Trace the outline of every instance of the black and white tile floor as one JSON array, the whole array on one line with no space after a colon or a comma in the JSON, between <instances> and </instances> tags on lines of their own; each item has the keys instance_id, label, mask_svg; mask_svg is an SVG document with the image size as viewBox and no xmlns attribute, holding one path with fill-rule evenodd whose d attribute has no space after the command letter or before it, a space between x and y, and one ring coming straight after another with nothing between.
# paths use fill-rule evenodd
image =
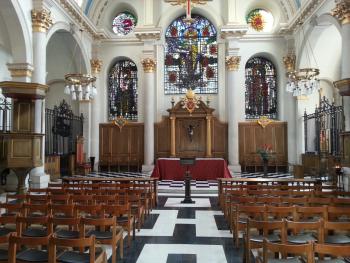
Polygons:
<instances>
[{"instance_id":1,"label":"black and white tile floor","mask_svg":"<svg viewBox=\"0 0 350 263\"><path fill-rule=\"evenodd\" d=\"M158 207L152 211L147 218L143 227L138 233L136 230L136 237L130 248L125 250L124 259L117 262L132 263L197 263L233 263L242 262L242 251L233 247L232 235L229 231L228 226L224 218L222 213L217 206L217 197L194 197L195 204L181 204L183 197L168 195L170 196L160 196Z\"/></svg>"}]
</instances>

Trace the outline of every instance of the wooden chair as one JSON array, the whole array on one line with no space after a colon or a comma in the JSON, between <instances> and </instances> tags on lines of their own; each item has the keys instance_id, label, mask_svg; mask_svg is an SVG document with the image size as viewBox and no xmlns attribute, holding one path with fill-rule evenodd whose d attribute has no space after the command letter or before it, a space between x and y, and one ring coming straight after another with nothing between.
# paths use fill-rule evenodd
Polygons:
<instances>
[{"instance_id":1,"label":"wooden chair","mask_svg":"<svg viewBox=\"0 0 350 263\"><path fill-rule=\"evenodd\" d=\"M327 209L327 217L324 219L327 221L345 221L350 222L350 207L342 207L336 206L338 207L332 206L328 206Z\"/></svg>"},{"instance_id":2,"label":"wooden chair","mask_svg":"<svg viewBox=\"0 0 350 263\"><path fill-rule=\"evenodd\" d=\"M24 203L23 206L24 212L24 216L28 217L35 216L42 216L49 215L49 202L45 203Z\"/></svg>"},{"instance_id":3,"label":"wooden chair","mask_svg":"<svg viewBox=\"0 0 350 263\"><path fill-rule=\"evenodd\" d=\"M294 219L295 213L295 206L269 206L271 205L267 206L266 207L265 219L271 221L277 220L278 221L283 219L292 220Z\"/></svg>"},{"instance_id":4,"label":"wooden chair","mask_svg":"<svg viewBox=\"0 0 350 263\"><path fill-rule=\"evenodd\" d=\"M135 222L137 225L138 230L139 232L142 224L143 224L145 215L145 210L146 210L145 206L141 201L142 190L129 190L128 193L128 198L130 205L131 210L131 214L135 217Z\"/></svg>"},{"instance_id":5,"label":"wooden chair","mask_svg":"<svg viewBox=\"0 0 350 263\"><path fill-rule=\"evenodd\" d=\"M19 236L32 237L43 237L47 236L51 234L50 230L52 229L50 227L49 216L39 216L27 217L19 216L16 218L17 230L17 235Z\"/></svg>"},{"instance_id":6,"label":"wooden chair","mask_svg":"<svg viewBox=\"0 0 350 263\"><path fill-rule=\"evenodd\" d=\"M82 235L79 230L79 226L81 218L79 217L50 217L49 220L50 233L54 233L58 238L62 238L75 239L81 237Z\"/></svg>"},{"instance_id":7,"label":"wooden chair","mask_svg":"<svg viewBox=\"0 0 350 263\"><path fill-rule=\"evenodd\" d=\"M6 197L6 203L12 204L19 203L24 203L27 199L27 194L7 194Z\"/></svg>"},{"instance_id":8,"label":"wooden chair","mask_svg":"<svg viewBox=\"0 0 350 263\"><path fill-rule=\"evenodd\" d=\"M323 224L324 238L324 243L328 244L339 245L343 245L350 244L350 236L349 238L350 230L350 223L348 222L334 222L326 221L322 220Z\"/></svg>"},{"instance_id":9,"label":"wooden chair","mask_svg":"<svg viewBox=\"0 0 350 263\"><path fill-rule=\"evenodd\" d=\"M286 220L286 227L287 233L289 232L291 233L287 235L287 242L294 244L305 244L311 241L311 242L316 241L322 243L323 243L323 238L324 236L322 227L322 223L320 220L315 222L298 222Z\"/></svg>"},{"instance_id":10,"label":"wooden chair","mask_svg":"<svg viewBox=\"0 0 350 263\"><path fill-rule=\"evenodd\" d=\"M275 242L273 243L280 242L285 243L286 239L285 222L283 221L262 221L252 220L248 218L247 225L245 244L245 263L251 263L251 250L261 248L263 247L263 240L266 239L270 242Z\"/></svg>"},{"instance_id":11,"label":"wooden chair","mask_svg":"<svg viewBox=\"0 0 350 263\"><path fill-rule=\"evenodd\" d=\"M245 231L248 218L249 218L257 220L264 220L265 216L266 208L266 206L247 206L237 205L237 206L233 212L234 214L233 216L232 227L234 243L237 248L239 247L239 237L240 231L246 232Z\"/></svg>"},{"instance_id":12,"label":"wooden chair","mask_svg":"<svg viewBox=\"0 0 350 263\"><path fill-rule=\"evenodd\" d=\"M50 259L49 263L64 262L78 262L101 263L106 263L107 261L105 252L100 248L96 250L95 243L95 236L91 236L87 238L67 239L63 238L59 238L54 235L52 235L49 242L49 251ZM57 252L57 247L65 248L66 250L58 255ZM89 248L89 253L82 253L85 248ZM79 248L79 250L75 249Z\"/></svg>"},{"instance_id":13,"label":"wooden chair","mask_svg":"<svg viewBox=\"0 0 350 263\"><path fill-rule=\"evenodd\" d=\"M315 258L314 262L317 263L317 262L328 263L335 263L348 262L348 260L345 260L345 256L346 258L350 257L350 245L336 245L324 244L314 243L313 245L313 249ZM327 255L327 258L323 258L323 255ZM318 256L317 258L315 255L316 253ZM321 260L318 259L321 258Z\"/></svg>"},{"instance_id":14,"label":"wooden chair","mask_svg":"<svg viewBox=\"0 0 350 263\"><path fill-rule=\"evenodd\" d=\"M95 203L94 198L92 195L88 195L82 194L84 195L72 195L71 198L72 203L76 204L77 205L91 205Z\"/></svg>"},{"instance_id":15,"label":"wooden chair","mask_svg":"<svg viewBox=\"0 0 350 263\"><path fill-rule=\"evenodd\" d=\"M332 202L332 198L316 197L309 197L308 200L308 205L311 206L319 206L330 205Z\"/></svg>"},{"instance_id":16,"label":"wooden chair","mask_svg":"<svg viewBox=\"0 0 350 263\"><path fill-rule=\"evenodd\" d=\"M21 263L38 262L42 263L43 262L49 262L49 254L47 250L43 250L39 247L44 246L48 247L49 243L49 235L41 237L25 237L14 234L9 237L9 263ZM26 248L22 248L23 245ZM35 248L28 248L33 247Z\"/></svg>"},{"instance_id":17,"label":"wooden chair","mask_svg":"<svg viewBox=\"0 0 350 263\"><path fill-rule=\"evenodd\" d=\"M73 203L72 202L71 195L69 194L52 194L54 195L49 195L49 202L52 204L59 204L64 205Z\"/></svg>"},{"instance_id":18,"label":"wooden chair","mask_svg":"<svg viewBox=\"0 0 350 263\"><path fill-rule=\"evenodd\" d=\"M95 205L75 205L75 213L77 216L86 217L96 218L103 217L103 209L102 205L98 204L93 204Z\"/></svg>"},{"instance_id":19,"label":"wooden chair","mask_svg":"<svg viewBox=\"0 0 350 263\"><path fill-rule=\"evenodd\" d=\"M6 234L5 233L1 233L0 235L0 246L1 244L0 253L0 263L8 263L9 261L9 253L8 246L6 250L5 246L9 244L9 237L13 234L15 234L15 232L10 232ZM0 231L1 232L1 229Z\"/></svg>"},{"instance_id":20,"label":"wooden chair","mask_svg":"<svg viewBox=\"0 0 350 263\"><path fill-rule=\"evenodd\" d=\"M316 206L312 207L300 206L296 206L296 213L294 221L304 221L302 222L311 221L317 221L321 219L323 219L327 217L327 206Z\"/></svg>"},{"instance_id":21,"label":"wooden chair","mask_svg":"<svg viewBox=\"0 0 350 263\"><path fill-rule=\"evenodd\" d=\"M117 226L121 226L127 231L128 243L128 247L130 247L131 243L131 231L133 232L132 234L134 238L135 236L135 218L131 213L130 205L128 204L125 204L121 205L103 205L102 207L105 215L114 216L116 217L116 220Z\"/></svg>"},{"instance_id":22,"label":"wooden chair","mask_svg":"<svg viewBox=\"0 0 350 263\"><path fill-rule=\"evenodd\" d=\"M308 198L306 197L282 197L281 200L282 205L288 205L290 206L295 205L304 206L308 204Z\"/></svg>"},{"instance_id":23,"label":"wooden chair","mask_svg":"<svg viewBox=\"0 0 350 263\"><path fill-rule=\"evenodd\" d=\"M285 263L290 261L284 259L285 255L293 255L293 257L288 259L295 259L289 262L298 262L302 263L304 262L309 263L313 263L313 246L311 242L304 244L295 245L269 242L267 239L264 239L263 244L263 263ZM272 257L271 259L271 255L273 255Z\"/></svg>"},{"instance_id":24,"label":"wooden chair","mask_svg":"<svg viewBox=\"0 0 350 263\"><path fill-rule=\"evenodd\" d=\"M10 216L14 217L18 215L24 214L23 203L0 203L0 209L2 209L6 211L0 215L1 216L12 217Z\"/></svg>"},{"instance_id":25,"label":"wooden chair","mask_svg":"<svg viewBox=\"0 0 350 263\"><path fill-rule=\"evenodd\" d=\"M80 233L84 233L85 237L95 236L96 240L99 244L111 245L112 249L112 262L116 262L117 258L116 250L119 244L119 249L121 258L123 258L123 228L116 226L116 217L110 217L108 218L82 218L80 226L81 228ZM90 230L86 231L86 226L90 226ZM95 228L91 228L92 225Z\"/></svg>"}]
</instances>

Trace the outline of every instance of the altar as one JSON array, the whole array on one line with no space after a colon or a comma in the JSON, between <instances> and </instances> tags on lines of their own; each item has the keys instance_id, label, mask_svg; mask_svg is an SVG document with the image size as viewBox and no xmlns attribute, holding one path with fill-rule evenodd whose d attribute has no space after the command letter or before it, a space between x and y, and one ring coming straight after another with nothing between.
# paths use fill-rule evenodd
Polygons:
<instances>
[{"instance_id":1,"label":"altar","mask_svg":"<svg viewBox=\"0 0 350 263\"><path fill-rule=\"evenodd\" d=\"M231 176L227 164L225 160L221 158L196 158L195 165L189 166L189 170L191 174L193 180L215 180L218 178L231 178ZM186 167L180 165L180 158L159 158L156 163L155 167L152 173L152 177L156 177L160 180L184 180L184 175L186 171Z\"/></svg>"}]
</instances>

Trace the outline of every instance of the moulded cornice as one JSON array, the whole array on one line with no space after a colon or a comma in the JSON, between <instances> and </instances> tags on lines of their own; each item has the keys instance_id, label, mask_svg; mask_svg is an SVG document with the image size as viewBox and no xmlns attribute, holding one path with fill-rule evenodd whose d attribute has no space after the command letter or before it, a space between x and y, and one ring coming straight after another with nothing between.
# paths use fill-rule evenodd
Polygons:
<instances>
[{"instance_id":1,"label":"moulded cornice","mask_svg":"<svg viewBox=\"0 0 350 263\"><path fill-rule=\"evenodd\" d=\"M161 28L156 28L140 27L136 27L134 31L135 35L138 39L142 41L149 40L158 40L161 38L162 30Z\"/></svg>"},{"instance_id":2,"label":"moulded cornice","mask_svg":"<svg viewBox=\"0 0 350 263\"><path fill-rule=\"evenodd\" d=\"M220 30L221 38L225 39L234 37L239 38L240 38L246 34L248 30L248 25L244 25L234 24L232 25L225 25L220 28Z\"/></svg>"}]
</instances>

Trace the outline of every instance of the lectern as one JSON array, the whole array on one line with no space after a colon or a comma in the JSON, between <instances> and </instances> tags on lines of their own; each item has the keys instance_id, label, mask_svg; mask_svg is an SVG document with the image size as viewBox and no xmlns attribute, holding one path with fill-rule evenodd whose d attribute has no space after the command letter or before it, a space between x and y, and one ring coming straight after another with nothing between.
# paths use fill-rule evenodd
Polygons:
<instances>
[{"instance_id":1,"label":"lectern","mask_svg":"<svg viewBox=\"0 0 350 263\"><path fill-rule=\"evenodd\" d=\"M185 186L185 197L183 201L180 202L185 204L190 203L194 203L196 202L191 199L191 175L189 169L189 167L195 165L195 158L180 158L180 165L186 167L186 171L184 176Z\"/></svg>"}]
</instances>

